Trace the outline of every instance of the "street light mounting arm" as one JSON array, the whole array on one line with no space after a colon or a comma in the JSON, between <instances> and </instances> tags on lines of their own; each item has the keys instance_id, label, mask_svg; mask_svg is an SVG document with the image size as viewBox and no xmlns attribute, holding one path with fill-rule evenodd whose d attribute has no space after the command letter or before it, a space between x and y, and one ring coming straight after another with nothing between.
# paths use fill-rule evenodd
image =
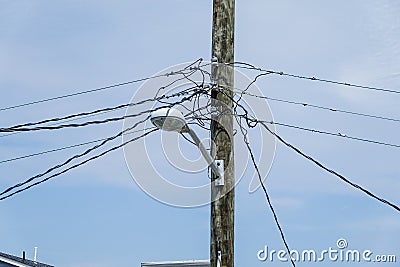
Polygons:
<instances>
[{"instance_id":1,"label":"street light mounting arm","mask_svg":"<svg viewBox=\"0 0 400 267\"><path fill-rule=\"evenodd\" d=\"M191 137L195 144L196 144L207 163L215 174L219 177L216 178L220 178L223 177L217 164L206 149L203 144L200 140L197 135L192 129L187 126L183 129L187 129L187 132Z\"/></svg>"},{"instance_id":2,"label":"street light mounting arm","mask_svg":"<svg viewBox=\"0 0 400 267\"><path fill-rule=\"evenodd\" d=\"M178 110L174 108L170 107L168 108L162 108L157 110L152 113L150 119L153 124L158 128L165 131L173 131L181 133L188 133L200 151L207 163L218 178L224 178L223 174L224 166L219 167L216 162L211 156L200 140L196 133L192 130L186 122L183 114Z\"/></svg>"}]
</instances>

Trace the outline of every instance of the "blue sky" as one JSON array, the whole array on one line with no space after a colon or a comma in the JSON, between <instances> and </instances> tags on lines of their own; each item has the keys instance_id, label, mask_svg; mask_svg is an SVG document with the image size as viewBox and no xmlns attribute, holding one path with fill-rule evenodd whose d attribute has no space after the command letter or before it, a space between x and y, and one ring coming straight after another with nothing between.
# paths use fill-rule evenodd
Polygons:
<instances>
[{"instance_id":1,"label":"blue sky","mask_svg":"<svg viewBox=\"0 0 400 267\"><path fill-rule=\"evenodd\" d=\"M169 66L202 58L208 61L211 51L212 1L122 1L12 1L2 0L0 7L0 108L149 76ZM209 206L187 209L167 206L149 197L134 183L126 166L123 151L119 150L107 156L0 203L0 251L17 255L26 249L28 257L33 257L33 247L38 246L38 260L61 267L139 266L142 261L205 259L209 258ZM261 1L252 0L236 2L235 59L268 69L366 85L400 90L400 4L396 1ZM278 143L274 162L266 183L291 248L323 250L334 246L338 238L346 238L351 249L369 249L380 254L396 254L399 260L400 217L398 213L348 186ZM277 127L278 133L290 142L334 169L379 195L399 204L399 149ZM269 76L259 80L258 85L266 96L305 102L399 119L399 96L278 76ZM269 264L257 261L257 251L266 246L278 250L284 248L261 189L250 195L247 190L251 177L244 177L236 190L236 266L263 266ZM275 121L398 144L399 128L397 123L345 115L296 106L269 102ZM141 84L135 84L101 92L0 112L1 127L127 103ZM24 133L0 138L0 158L5 159L106 137L121 130L123 123L112 123L107 125L49 132ZM0 164L1 189L42 171L81 151L83 147L13 162ZM280 267L289 263L273 262ZM123 116L123 110L113 114ZM258 140L251 140L257 148Z\"/></svg>"}]
</instances>

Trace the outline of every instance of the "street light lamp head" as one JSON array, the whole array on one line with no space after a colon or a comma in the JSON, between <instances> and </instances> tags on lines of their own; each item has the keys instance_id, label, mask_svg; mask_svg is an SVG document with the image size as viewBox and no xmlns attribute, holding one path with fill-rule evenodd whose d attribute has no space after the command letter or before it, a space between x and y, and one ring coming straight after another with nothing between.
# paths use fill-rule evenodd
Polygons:
<instances>
[{"instance_id":1,"label":"street light lamp head","mask_svg":"<svg viewBox=\"0 0 400 267\"><path fill-rule=\"evenodd\" d=\"M223 185L224 178L223 171L223 162L220 170L220 163L216 163L202 143L196 134L187 124L184 115L178 110L172 107L164 107L166 108L161 108L152 112L150 119L153 124L160 130L178 132L182 133L185 132L189 134L199 149L201 153L210 167L218 178L218 185Z\"/></svg>"},{"instance_id":2,"label":"street light lamp head","mask_svg":"<svg viewBox=\"0 0 400 267\"><path fill-rule=\"evenodd\" d=\"M186 121L183 114L178 110L171 107L169 108L165 107L167 108L162 108L152 112L150 120L156 127L162 130L169 131L181 132L181 131L186 125Z\"/></svg>"}]
</instances>

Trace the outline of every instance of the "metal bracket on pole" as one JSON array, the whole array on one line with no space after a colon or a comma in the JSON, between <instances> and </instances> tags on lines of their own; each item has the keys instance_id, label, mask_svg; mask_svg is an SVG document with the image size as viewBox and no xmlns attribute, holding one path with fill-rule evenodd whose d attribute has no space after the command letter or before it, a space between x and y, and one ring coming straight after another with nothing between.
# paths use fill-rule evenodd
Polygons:
<instances>
[{"instance_id":1,"label":"metal bracket on pole","mask_svg":"<svg viewBox=\"0 0 400 267\"><path fill-rule=\"evenodd\" d=\"M215 178L215 186L223 186L224 184L224 160L215 160L215 162L219 171L219 176L216 180Z\"/></svg>"}]
</instances>

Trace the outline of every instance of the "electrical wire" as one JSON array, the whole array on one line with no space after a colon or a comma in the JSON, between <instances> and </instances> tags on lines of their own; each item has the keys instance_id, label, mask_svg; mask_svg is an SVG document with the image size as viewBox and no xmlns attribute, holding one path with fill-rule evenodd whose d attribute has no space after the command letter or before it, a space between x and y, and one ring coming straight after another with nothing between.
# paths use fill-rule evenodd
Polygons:
<instances>
[{"instance_id":1,"label":"electrical wire","mask_svg":"<svg viewBox=\"0 0 400 267\"><path fill-rule=\"evenodd\" d=\"M258 98L263 99L279 102L289 104L297 105L305 107L310 107L318 109L327 110L333 112L343 113L353 115L366 117L371 118L384 120L396 122L400 122L400 119L393 118L377 115L369 114L358 112L346 110L335 108L318 105L302 102L288 100L258 95L247 92L245 92L242 90L235 90L236 93L242 94Z\"/></svg>"},{"instance_id":2,"label":"electrical wire","mask_svg":"<svg viewBox=\"0 0 400 267\"><path fill-rule=\"evenodd\" d=\"M264 128L276 138L285 145L293 150L300 155L316 164L319 167L341 179L343 181L353 187L361 191L366 194L372 198L377 200L393 208L398 211L400 211L400 207L374 194L368 190L357 184L351 181L344 176L338 173L332 169L330 169L315 159L308 155L304 153L299 149L286 141L279 135L270 129L264 121L261 121L251 116L247 110L244 106L237 102L231 97L234 104L239 106L245 113L245 115L238 115L246 120L246 124L247 124L249 128L253 128L257 126L257 124L261 124ZM225 95L229 98L228 94Z\"/></svg>"},{"instance_id":3,"label":"electrical wire","mask_svg":"<svg viewBox=\"0 0 400 267\"><path fill-rule=\"evenodd\" d=\"M266 123L295 129L305 131L321 134L329 135L334 136L345 138L353 140L375 144L387 146L391 147L400 148L400 145L396 144L383 142L374 140L357 137L351 136L344 134L318 130L299 126L282 123L272 121L254 120L252 121L257 122L262 122Z\"/></svg>"},{"instance_id":4,"label":"electrical wire","mask_svg":"<svg viewBox=\"0 0 400 267\"><path fill-rule=\"evenodd\" d=\"M45 129L59 129L69 127L77 127L114 121L127 118L136 117L144 114L148 114L161 108L170 107L175 105L179 105L186 101L193 99L199 94L205 94L207 91L197 89L190 95L182 98L174 103L170 103L166 106L162 106L151 110L142 111L136 114L132 114L121 117L114 118L110 118L100 121L101 120L87 122L78 124L65 124L54 126L45 126L29 128L26 128L26 126L36 125L68 119L75 118L79 116L83 116L94 115L101 112L108 112L112 110L127 107L127 104L121 105L116 107L103 109L92 112L79 113L60 118L49 119L33 123L27 123L11 127L12 128L2 128L1 130L5 132L12 131L31 131ZM148 120L150 114L146 118L138 122L133 126L115 135L105 139L100 143L88 149L82 153L74 156L68 159L64 162L53 167L45 171L22 182L8 188L1 193L0 196L3 196L13 190L23 186L33 181L46 175L55 170L65 166L74 160L84 156L106 144L108 142L115 139L123 134L127 131L129 131L136 127L141 123ZM161 102L161 99L184 95L189 93L189 89L188 89L172 95L164 95L160 97L156 97L152 99ZM6 198L32 187L49 179L49 177L45 179L27 187L10 194L4 198ZM56 176L66 171L61 171L54 176ZM76 164L72 168L82 165L80 164ZM144 99L141 103L149 101ZM92 158L88 160L96 159L92 157ZM35 153L38 154L44 154L42 153Z\"/></svg>"},{"instance_id":5,"label":"electrical wire","mask_svg":"<svg viewBox=\"0 0 400 267\"><path fill-rule=\"evenodd\" d=\"M69 149L86 145L91 144L98 143L107 139L108 138L101 138L103 139L99 139L85 142L63 147L53 149L35 153L17 157L12 158L0 161L0 164L6 163L10 162L24 159L32 157L46 154L60 151ZM142 131L150 130L154 129L154 127L150 127L142 130L138 130L126 133L125 135L127 135L135 133Z\"/></svg>"},{"instance_id":6,"label":"electrical wire","mask_svg":"<svg viewBox=\"0 0 400 267\"><path fill-rule=\"evenodd\" d=\"M76 127L72 125L70 126L61 125L55 126L47 126L50 128L37 128L39 129L32 128L28 128L24 129L23 127L39 125L51 122L57 122L70 119L90 116L117 110L128 107L141 105L150 102L156 101L160 101L163 99L168 99L183 95L187 95L192 91L194 91L192 87L187 89L170 95L165 95L153 98L143 100L133 103L124 104L112 107L105 108L92 111L79 113L56 118L41 120L43 121L25 123L5 128L0 128L0 132L12 132L25 131L47 129L60 129L56 127L64 128L65 127Z\"/></svg>"},{"instance_id":7,"label":"electrical wire","mask_svg":"<svg viewBox=\"0 0 400 267\"><path fill-rule=\"evenodd\" d=\"M46 154L50 153L64 150L82 146L95 143L98 143L105 140L104 137L103 139L99 139L82 143L77 144L63 147L53 149L35 153L17 157L7 159L0 161L0 164L15 161L32 157Z\"/></svg>"},{"instance_id":8,"label":"electrical wire","mask_svg":"<svg viewBox=\"0 0 400 267\"><path fill-rule=\"evenodd\" d=\"M62 123L74 121L85 119L91 117L93 117L106 114L118 110L109 110L111 111L107 111L95 114L87 115L75 118L69 119L65 119L67 120L53 123L49 124L52 126L55 125L61 125ZM22 132L10 132L12 133L2 134L1 133L0 138L4 138L9 136L13 136L14 135L24 133ZM15 127L14 125L13 127Z\"/></svg>"},{"instance_id":9,"label":"electrical wire","mask_svg":"<svg viewBox=\"0 0 400 267\"><path fill-rule=\"evenodd\" d=\"M283 123L272 121L262 121L266 123L277 125L289 128L293 128L299 130L311 132L315 133L328 135L340 137L348 139L374 144L392 147L399 148L400 148L400 145L392 143L369 139L358 137L352 136L345 134L341 133L337 133L325 131L299 126ZM245 117L248 118L248 112L244 115L239 115L235 109L234 108L234 113L230 115ZM236 104L236 108L239 106L237 105L241 99L241 97L238 98L240 99L234 101ZM251 95L261 98L270 99L269 97L259 96L255 95ZM255 121L250 119L249 121L254 123ZM394 120L389 118L383 118L385 119ZM241 91L245 94L247 94L247 92ZM233 99L235 98L231 97L229 98ZM366 116L368 115L364 114L362 115ZM375 118L377 118L376 115ZM279 100L282 101L284 100Z\"/></svg>"},{"instance_id":10,"label":"electrical wire","mask_svg":"<svg viewBox=\"0 0 400 267\"><path fill-rule=\"evenodd\" d=\"M160 92L168 88L169 87L170 87L176 83L180 81L187 80L188 78L186 77L189 77L195 73L197 72L194 70L190 70L190 71L189 75L183 75L183 77L176 79L168 84L163 86L158 89L155 95L156 98ZM198 87L197 84L196 87Z\"/></svg>"},{"instance_id":11,"label":"electrical wire","mask_svg":"<svg viewBox=\"0 0 400 267\"><path fill-rule=\"evenodd\" d=\"M14 185L6 189L0 193L0 196L4 195L12 190L24 186L24 185L29 183L36 179L40 178L48 174L53 171L63 167L67 165L74 160L75 160L89 154L91 152L103 146L109 142L123 135L126 130L124 130L113 136L107 138L101 142L101 143L90 148L81 153L67 159L67 160L60 164L54 166L41 173L36 175L29 178L23 182ZM131 130L135 128L142 123L148 120L149 116L146 117L146 118L136 123L131 127L128 129Z\"/></svg>"},{"instance_id":12,"label":"electrical wire","mask_svg":"<svg viewBox=\"0 0 400 267\"><path fill-rule=\"evenodd\" d=\"M263 190L269 207L273 215L274 220L280 234L282 242L283 242L286 249L289 255L290 255L290 249L284 233L279 221L277 214L272 204L270 197L266 188L262 180L261 174L259 170L259 168L256 162L252 149L248 140L247 130L243 127L240 121L238 121L239 127L241 131L243 137L243 141L245 144L250 155L253 166L256 171L259 181ZM289 257L292 265L294 267L296 267L295 263L291 257Z\"/></svg>"},{"instance_id":13,"label":"electrical wire","mask_svg":"<svg viewBox=\"0 0 400 267\"><path fill-rule=\"evenodd\" d=\"M139 79L121 83L119 83L107 86L89 90L80 92L63 95L35 101L30 102L16 105L2 108L0 108L0 111L3 111L18 108L32 105L51 101L67 98L80 95L96 92L113 88L128 85L139 82L141 82L152 79L166 76L168 75L164 74L162 75L158 75Z\"/></svg>"},{"instance_id":14,"label":"electrical wire","mask_svg":"<svg viewBox=\"0 0 400 267\"><path fill-rule=\"evenodd\" d=\"M97 159L105 155L126 145L130 143L146 136L153 132L158 130L159 129L155 129L150 131L149 131L137 137L133 138L132 139L121 144L113 147L99 154L85 160L70 167L52 175L48 177L23 188L13 192L5 196L0 198L0 202L10 197L27 190L33 187L41 184L51 179L56 177L69 171L85 164L89 162Z\"/></svg>"},{"instance_id":15,"label":"electrical wire","mask_svg":"<svg viewBox=\"0 0 400 267\"><path fill-rule=\"evenodd\" d=\"M384 204L389 206L400 212L400 207L380 197L379 197L368 190L353 182L348 179L342 175L332 169L330 169L321 163L317 160L301 151L300 149L289 143L276 133L269 129L265 122L259 122L266 130L274 136L282 143L293 150L298 154L317 165L317 166L330 173L339 178L346 183L355 188L363 192L369 196L383 203Z\"/></svg>"},{"instance_id":16,"label":"electrical wire","mask_svg":"<svg viewBox=\"0 0 400 267\"><path fill-rule=\"evenodd\" d=\"M29 178L23 182L19 183L8 188L1 192L0 195L1 196L15 189L31 182L36 179L40 178L59 168L63 167L68 164L74 160L84 156L97 149L103 146L107 143L115 139L132 130L142 123L146 121L150 118L150 115L147 115L145 118L137 122L132 126L122 131L117 134L106 139L99 144L95 146L88 149L82 153L75 155L64 162L53 167L39 174ZM198 90L189 96L184 97L178 101L165 106L158 107L151 110L147 110L139 112L135 114L130 115L129 117L136 117L144 114L149 114L162 108L166 108L191 100L193 96L199 93L205 93Z\"/></svg>"},{"instance_id":17,"label":"electrical wire","mask_svg":"<svg viewBox=\"0 0 400 267\"><path fill-rule=\"evenodd\" d=\"M179 74L179 71L175 72L171 72L152 76L138 79L120 83L118 83L106 86L88 90L69 94L62 95L54 97L38 100L21 104L0 108L0 111L4 111L32 105L51 101L67 98L71 97L90 93L107 90L113 88L119 87L136 83L145 81L162 77L166 77ZM199 61L197 60L193 63L195 63Z\"/></svg>"},{"instance_id":18,"label":"electrical wire","mask_svg":"<svg viewBox=\"0 0 400 267\"><path fill-rule=\"evenodd\" d=\"M258 71L276 75L290 77L294 78L307 80L316 81L344 86L352 87L361 89L370 90L388 93L400 94L400 91L395 90L391 89L375 87L356 84L346 82L342 82L331 80L318 78L313 76L305 76L296 74L286 73L282 71L267 70L267 69L260 68L248 63L242 62L235 62L233 63L227 63L227 65L232 65L237 67L240 68Z\"/></svg>"},{"instance_id":19,"label":"electrical wire","mask_svg":"<svg viewBox=\"0 0 400 267\"><path fill-rule=\"evenodd\" d=\"M184 135L184 133L180 133L183 138L190 143L197 147L196 143L195 143Z\"/></svg>"},{"instance_id":20,"label":"electrical wire","mask_svg":"<svg viewBox=\"0 0 400 267\"><path fill-rule=\"evenodd\" d=\"M253 84L255 84L258 79L263 76L269 75L271 73L266 72L264 73L259 74L254 77L253 81L250 82L245 89L240 92L240 95L238 100L237 101L238 103L242 99L243 95L247 93L247 92ZM236 109L236 106L235 107Z\"/></svg>"},{"instance_id":21,"label":"electrical wire","mask_svg":"<svg viewBox=\"0 0 400 267\"><path fill-rule=\"evenodd\" d=\"M270 197L266 188L262 180L260 172L250 145L247 133L249 132L242 125L240 117L236 116L234 117L237 121L243 137L243 142L244 142L251 157L252 162L255 169L258 175L258 177L265 195L268 206L272 212L275 223L278 229L282 240L289 255L290 253L290 249L284 233L282 228L279 222L277 214L272 204ZM232 96L224 90L216 89L218 88L213 88L214 90L212 94L215 98L215 95L222 91L223 94L234 104L235 104L235 100L233 98L233 94ZM210 127L218 127L218 119L216 120L211 120L212 123ZM232 107L233 115L238 111L236 111L237 105L234 105L231 107L231 104L229 104L228 110ZM249 85L245 91L258 79L256 77ZM292 258L290 256L290 260L293 267L297 267L296 266ZM213 138L215 141L220 132L217 132ZM223 114L224 115L230 115L223 111L219 116ZM240 96L238 101L236 102L240 102L242 96ZM199 117L198 120L202 120L202 117ZM207 121L211 118L205 118ZM232 111L228 112L231 113Z\"/></svg>"},{"instance_id":22,"label":"electrical wire","mask_svg":"<svg viewBox=\"0 0 400 267\"><path fill-rule=\"evenodd\" d=\"M267 123L272 125L276 125L289 128L321 134L339 137L373 144L380 145L397 148L400 148L400 145L398 144L391 143L379 141L371 139L362 138L349 135L338 132L339 133L325 131L299 126L273 121L258 120L249 118L249 113L243 114L232 113L231 115L244 118L250 123L255 123L262 122ZM211 119L208 118L200 117L195 118L198 120L203 120L207 121Z\"/></svg>"},{"instance_id":23,"label":"electrical wire","mask_svg":"<svg viewBox=\"0 0 400 267\"><path fill-rule=\"evenodd\" d=\"M136 117L140 115L144 114L149 111L143 111L143 112L136 114L130 115L126 115L118 117L109 118L102 120L91 121L82 123L64 124L53 126L40 126L28 128L21 127L1 128L0 127L0 132L27 132L31 131L48 130L54 130L68 128L72 128L83 127L91 125L96 125L103 124L111 122L115 122L129 118ZM202 92L198 90L195 91L195 92L191 94L188 98L183 98L185 99L189 99L194 96ZM59 119L61 118L57 118L55 119Z\"/></svg>"}]
</instances>

